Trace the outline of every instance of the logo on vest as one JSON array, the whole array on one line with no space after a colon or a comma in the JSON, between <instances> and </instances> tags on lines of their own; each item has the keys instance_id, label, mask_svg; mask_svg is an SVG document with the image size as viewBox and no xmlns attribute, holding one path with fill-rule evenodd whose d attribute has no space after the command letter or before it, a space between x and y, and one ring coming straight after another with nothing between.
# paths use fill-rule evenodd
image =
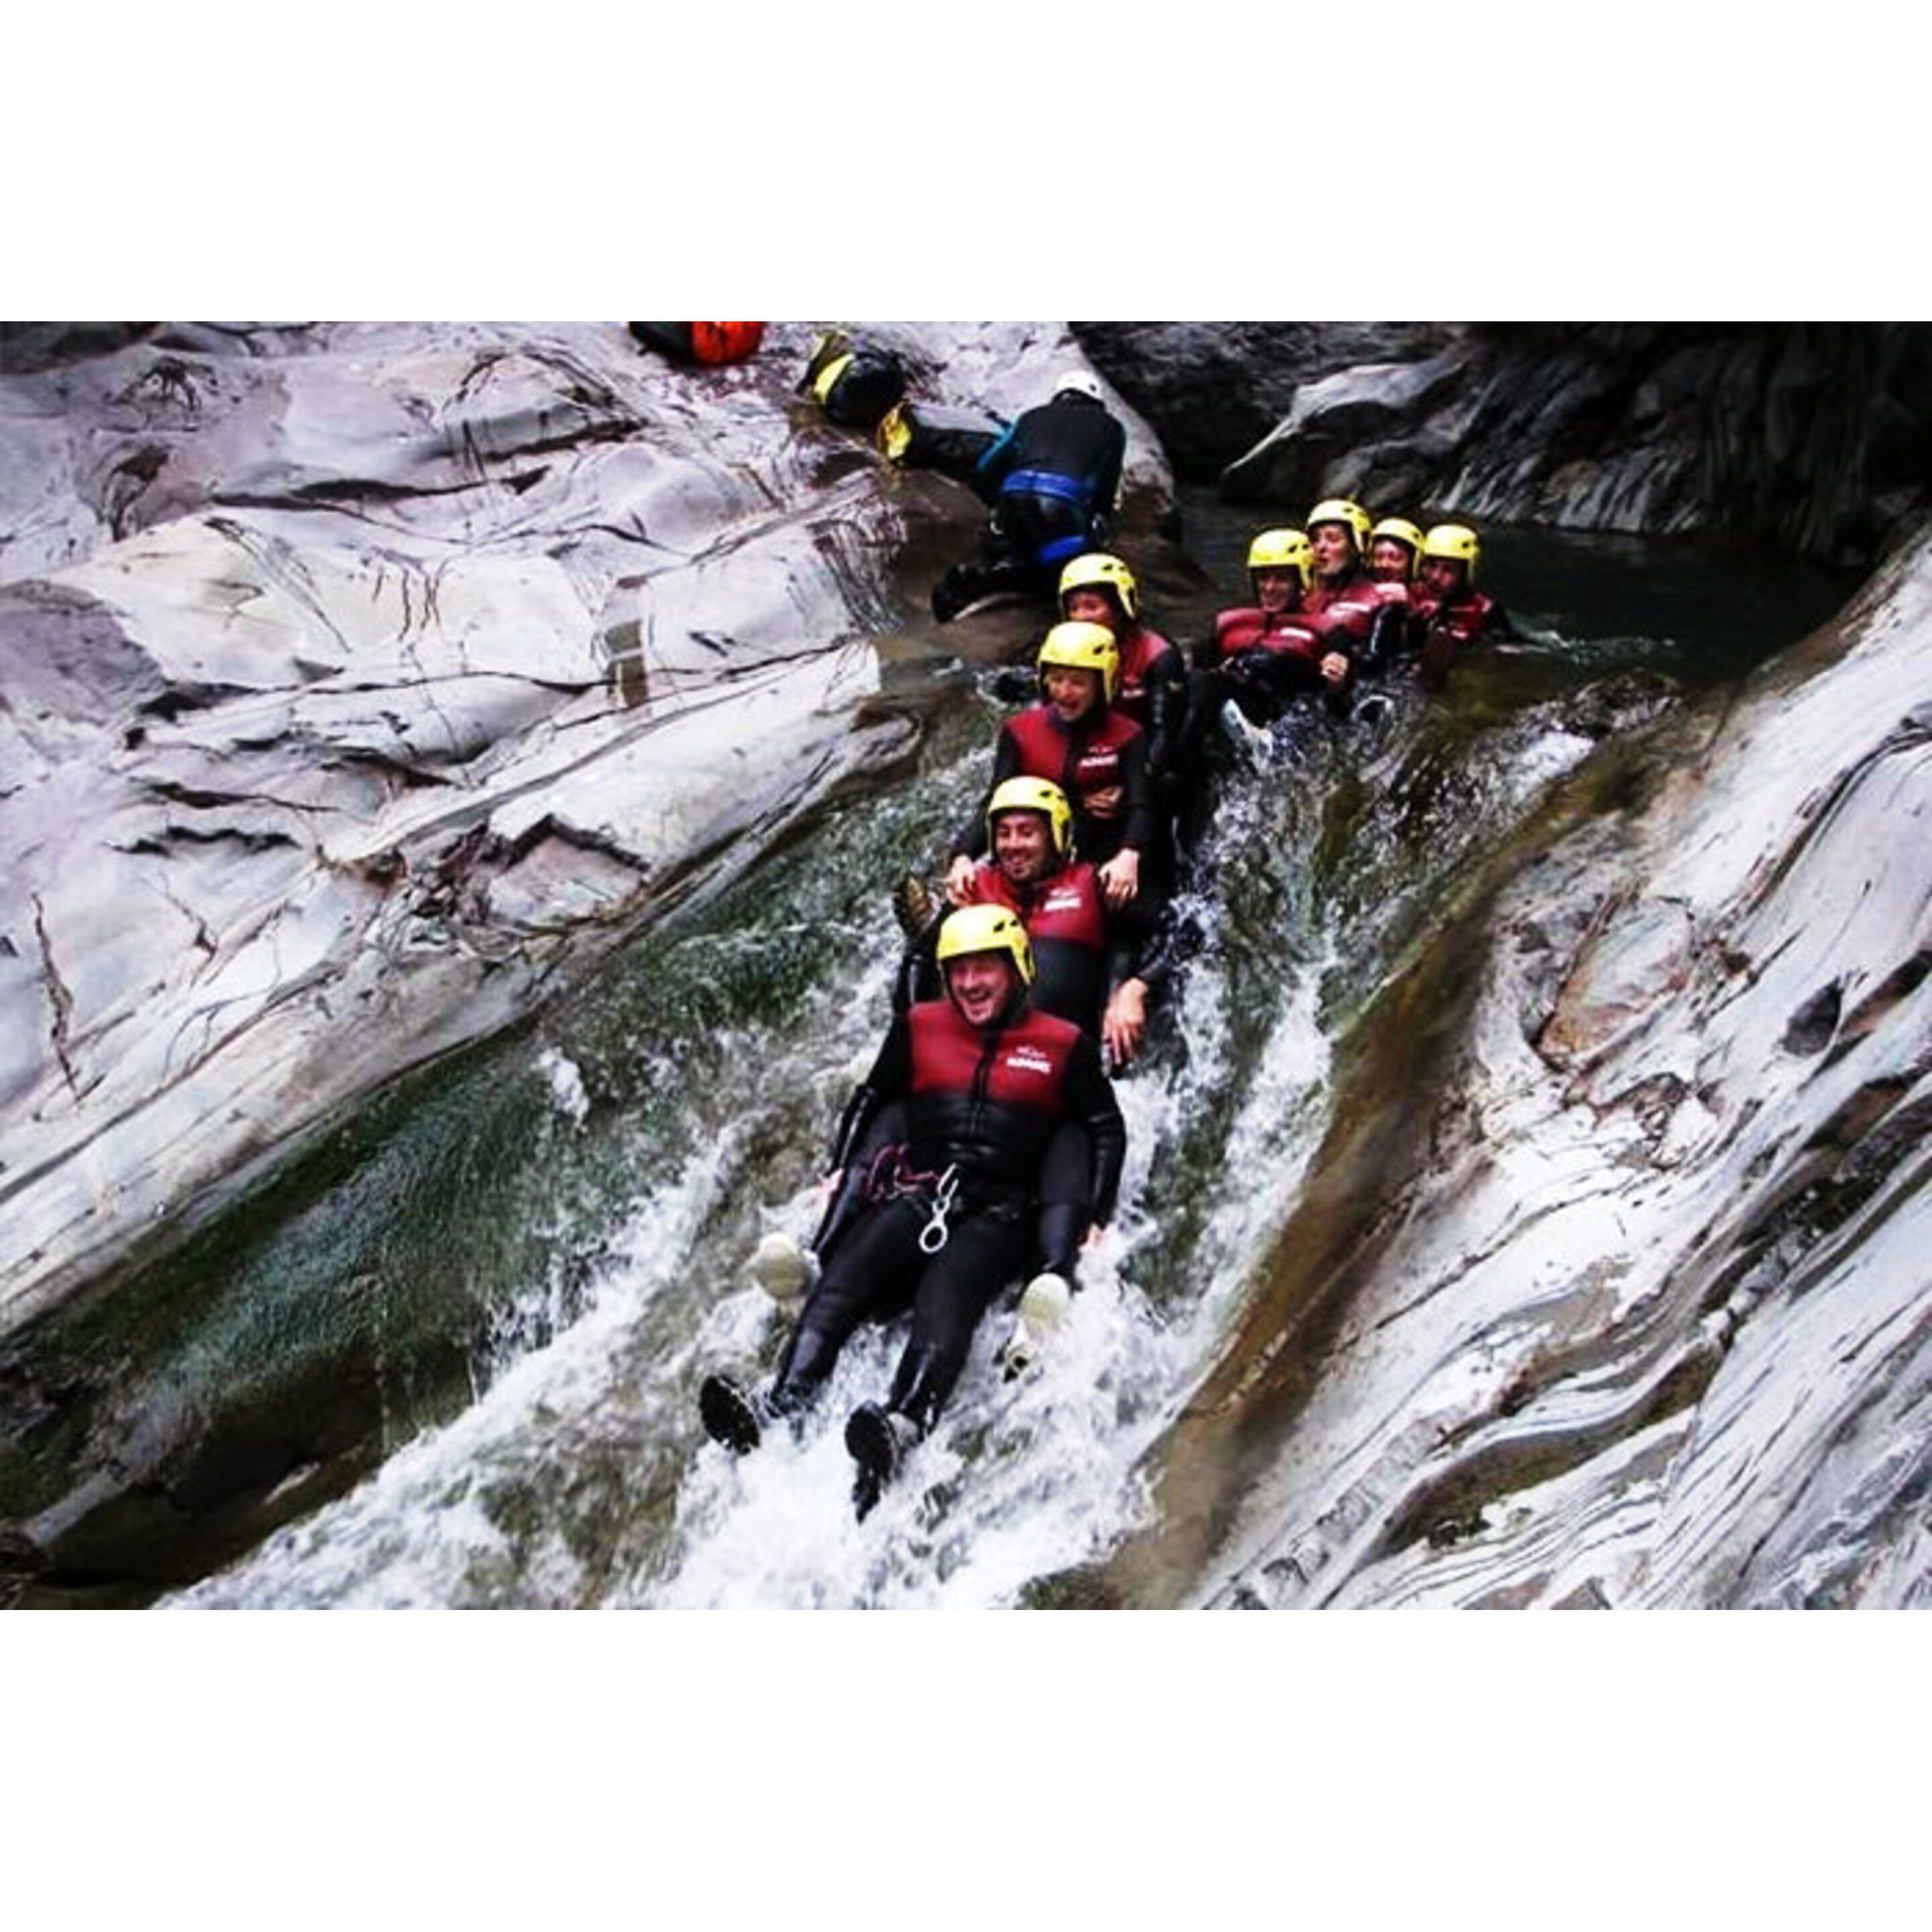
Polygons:
<instances>
[{"instance_id":1,"label":"logo on vest","mask_svg":"<svg viewBox=\"0 0 1932 1932\"><path fill-rule=\"evenodd\" d=\"M1040 1048L1029 1046L1022 1046L1011 1050L1006 1057L1005 1064L1008 1069L1016 1072L1029 1072L1051 1076L1054 1070L1053 1061Z\"/></svg>"}]
</instances>

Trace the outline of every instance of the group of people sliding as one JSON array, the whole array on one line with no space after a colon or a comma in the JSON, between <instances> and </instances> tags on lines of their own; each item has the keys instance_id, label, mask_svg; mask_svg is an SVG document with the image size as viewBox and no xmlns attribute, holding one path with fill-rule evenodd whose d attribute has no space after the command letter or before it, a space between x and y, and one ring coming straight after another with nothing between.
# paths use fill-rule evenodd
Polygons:
<instances>
[{"instance_id":1,"label":"group of people sliding","mask_svg":"<svg viewBox=\"0 0 1932 1932\"><path fill-rule=\"evenodd\" d=\"M940 911L917 884L898 902L909 940L886 1041L839 1123L811 1267L817 1277L769 1386L757 1390L714 1374L700 1388L700 1412L710 1434L741 1454L815 1400L857 1326L910 1310L910 1332L884 1402L860 1404L844 1429L862 1517L934 1423L960 1375L980 1319L1023 1278L1022 1321L1050 1326L1077 1283L1076 1260L1112 1215L1126 1149L1126 1128L1109 1078L1142 1051L1152 1000L1172 973L1177 817L1205 782L1203 732L1218 718L1233 732L1268 725L1302 699L1342 706L1360 679L1408 664L1438 680L1456 652L1481 637L1507 634L1507 619L1474 582L1480 545L1467 526L1372 520L1356 503L1334 499L1315 506L1304 529L1268 529L1254 538L1247 560L1252 603L1220 613L1187 666L1179 649L1143 621L1136 576L1119 556L1094 548L1054 560L1059 615L1037 650L1037 699L1001 725L982 807L952 838ZM1046 514L1036 550L1066 544L1059 518L1073 493L1040 490ZM1111 491L1078 500L1089 512L1112 504Z\"/></svg>"}]
</instances>

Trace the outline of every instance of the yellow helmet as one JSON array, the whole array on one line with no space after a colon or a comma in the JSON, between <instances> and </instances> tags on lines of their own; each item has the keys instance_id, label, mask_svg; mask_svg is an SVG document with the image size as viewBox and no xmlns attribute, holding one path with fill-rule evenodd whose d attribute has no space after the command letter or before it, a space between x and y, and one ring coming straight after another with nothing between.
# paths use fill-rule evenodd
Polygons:
<instances>
[{"instance_id":1,"label":"yellow helmet","mask_svg":"<svg viewBox=\"0 0 1932 1932\"><path fill-rule=\"evenodd\" d=\"M1119 650L1112 632L1104 626L1079 621L1064 621L1050 628L1038 653L1037 664L1042 674L1048 668L1057 667L1098 671L1102 676L1105 699L1110 703L1115 696L1119 681Z\"/></svg>"},{"instance_id":2,"label":"yellow helmet","mask_svg":"<svg viewBox=\"0 0 1932 1932\"><path fill-rule=\"evenodd\" d=\"M841 377L851 368L856 358L854 352L848 350L843 353L832 357L820 365L811 386L814 398L822 406L827 404Z\"/></svg>"},{"instance_id":3,"label":"yellow helmet","mask_svg":"<svg viewBox=\"0 0 1932 1932\"><path fill-rule=\"evenodd\" d=\"M803 376L797 386L800 394L814 390L825 369L830 364L850 356L855 346L850 333L842 327L833 326L820 332L814 341Z\"/></svg>"},{"instance_id":4,"label":"yellow helmet","mask_svg":"<svg viewBox=\"0 0 1932 1932\"><path fill-rule=\"evenodd\" d=\"M1063 614L1069 593L1082 587L1112 590L1126 619L1131 623L1138 617L1138 586L1132 573L1121 560L1111 554L1096 552L1078 556L1070 560L1061 573L1058 585L1058 598Z\"/></svg>"},{"instance_id":5,"label":"yellow helmet","mask_svg":"<svg viewBox=\"0 0 1932 1932\"><path fill-rule=\"evenodd\" d=\"M1312 569L1312 547L1306 534L1298 529L1282 528L1260 532L1251 542L1247 556L1247 567L1251 579L1255 571L1264 568L1290 568L1296 572L1303 590L1308 588Z\"/></svg>"},{"instance_id":6,"label":"yellow helmet","mask_svg":"<svg viewBox=\"0 0 1932 1932\"><path fill-rule=\"evenodd\" d=\"M907 412L908 406L902 402L887 412L879 423L874 433L876 444L888 462L897 466L903 463L912 446L915 428Z\"/></svg>"},{"instance_id":7,"label":"yellow helmet","mask_svg":"<svg viewBox=\"0 0 1932 1932\"><path fill-rule=\"evenodd\" d=\"M1330 499L1317 504L1305 520L1306 527L1311 531L1322 523L1341 522L1348 526L1358 552L1366 552L1372 522L1368 512L1350 500Z\"/></svg>"},{"instance_id":8,"label":"yellow helmet","mask_svg":"<svg viewBox=\"0 0 1932 1932\"><path fill-rule=\"evenodd\" d=\"M1030 986L1036 975L1030 940L1018 916L1006 906L986 904L961 908L949 914L941 925L936 946L936 959L940 965L955 958L992 951L1005 952L1011 957L1022 983Z\"/></svg>"},{"instance_id":9,"label":"yellow helmet","mask_svg":"<svg viewBox=\"0 0 1932 1932\"><path fill-rule=\"evenodd\" d=\"M1414 523L1398 517L1389 517L1376 522L1370 532L1370 543L1386 537L1403 544L1410 553L1406 575L1412 578L1420 556L1424 540L1424 532Z\"/></svg>"},{"instance_id":10,"label":"yellow helmet","mask_svg":"<svg viewBox=\"0 0 1932 1932\"><path fill-rule=\"evenodd\" d=\"M992 838L997 818L1007 812L1022 809L1043 814L1048 820L1051 839L1058 856L1064 860L1070 854L1072 838L1072 812L1065 793L1058 784L1032 777L1020 776L1008 779L995 789L987 807L986 824L989 843Z\"/></svg>"},{"instance_id":11,"label":"yellow helmet","mask_svg":"<svg viewBox=\"0 0 1932 1932\"><path fill-rule=\"evenodd\" d=\"M1442 524L1430 529L1420 552L1423 558L1444 558L1462 561L1466 566L1465 583L1474 584L1480 548L1476 532L1466 526Z\"/></svg>"}]
</instances>

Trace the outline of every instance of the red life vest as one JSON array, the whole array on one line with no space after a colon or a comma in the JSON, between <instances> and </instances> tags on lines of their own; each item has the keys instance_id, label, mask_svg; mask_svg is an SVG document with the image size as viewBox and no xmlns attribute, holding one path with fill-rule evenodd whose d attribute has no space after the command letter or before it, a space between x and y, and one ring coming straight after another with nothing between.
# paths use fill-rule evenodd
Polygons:
<instances>
[{"instance_id":1,"label":"red life vest","mask_svg":"<svg viewBox=\"0 0 1932 1932\"><path fill-rule=\"evenodd\" d=\"M1417 617L1432 633L1446 636L1458 646L1472 642L1491 626L1497 606L1492 599L1480 590L1465 586L1442 601L1416 600L1414 608Z\"/></svg>"},{"instance_id":2,"label":"red life vest","mask_svg":"<svg viewBox=\"0 0 1932 1932\"><path fill-rule=\"evenodd\" d=\"M1051 874L1029 890L1014 888L993 862L982 861L976 866L968 902L1006 905L1019 916L1036 950L1042 944L1064 941L1100 951L1106 944L1104 902L1095 867L1078 862Z\"/></svg>"},{"instance_id":3,"label":"red life vest","mask_svg":"<svg viewBox=\"0 0 1932 1932\"><path fill-rule=\"evenodd\" d=\"M1142 735L1142 727L1108 706L1096 716L1090 711L1070 728L1064 725L1048 705L1033 706L1008 721L1004 728L1019 754L1016 775L1038 778L1058 784L1078 806L1092 794L1123 783L1120 754L1126 744Z\"/></svg>"},{"instance_id":4,"label":"red life vest","mask_svg":"<svg viewBox=\"0 0 1932 1932\"><path fill-rule=\"evenodd\" d=\"M1304 658L1312 664L1319 661L1319 642L1312 630L1297 623L1294 612L1270 615L1255 607L1226 610L1217 614L1214 643L1216 662L1222 662L1253 647Z\"/></svg>"},{"instance_id":5,"label":"red life vest","mask_svg":"<svg viewBox=\"0 0 1932 1932\"><path fill-rule=\"evenodd\" d=\"M911 1047L910 1091L916 1102L922 1096L947 1096L998 1108L1014 1108L1057 1118L1065 1111L1064 1093L1069 1059L1083 1035L1071 1022L1028 1007L1012 1024L998 1030L982 1030L968 1024L947 999L915 1004L908 1013Z\"/></svg>"},{"instance_id":6,"label":"red life vest","mask_svg":"<svg viewBox=\"0 0 1932 1932\"><path fill-rule=\"evenodd\" d=\"M1119 688L1112 706L1145 729L1149 723L1147 706L1149 674L1156 662L1174 648L1164 636L1143 626L1135 625L1116 638L1119 652Z\"/></svg>"},{"instance_id":7,"label":"red life vest","mask_svg":"<svg viewBox=\"0 0 1932 1932\"><path fill-rule=\"evenodd\" d=\"M1324 647L1346 649L1349 644L1366 640L1376 614L1385 601L1382 586L1358 572L1332 589L1318 584L1303 594L1300 614L1321 620L1312 626Z\"/></svg>"}]
</instances>

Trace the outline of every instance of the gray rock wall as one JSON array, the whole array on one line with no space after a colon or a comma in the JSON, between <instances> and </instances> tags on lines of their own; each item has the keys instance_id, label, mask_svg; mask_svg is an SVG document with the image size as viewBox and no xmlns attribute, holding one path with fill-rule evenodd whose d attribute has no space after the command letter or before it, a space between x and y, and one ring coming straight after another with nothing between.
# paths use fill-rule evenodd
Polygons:
<instances>
[{"instance_id":1,"label":"gray rock wall","mask_svg":"<svg viewBox=\"0 0 1932 1932\"><path fill-rule=\"evenodd\" d=\"M1932 1012L1924 920L1932 899L1932 733L1922 695L1932 670L1932 537L1921 536L1837 623L1765 670L1740 699L1686 711L1599 757L1510 845L1361 1024L1337 1068L1332 1127L1226 1352L1161 1448L1156 1526L1104 1568L1107 1600L1265 1606L1901 1606L1932 1602L1923 1509L1932 1484L1932 1280L1922 1258L1932 1219L1924 1128L1932 1111Z\"/></svg>"},{"instance_id":2,"label":"gray rock wall","mask_svg":"<svg viewBox=\"0 0 1932 1932\"><path fill-rule=\"evenodd\" d=\"M815 331L775 324L752 362L716 371L674 368L607 325L11 326L0 339L0 837L9 887L0 909L0 1332L134 1252L177 1237L336 1113L401 1070L507 1023L671 905L740 869L838 786L878 774L912 747L916 717L882 698L876 638L923 612L928 560L973 543L983 512L958 486L896 472L793 394ZM1058 325L885 325L930 399L1011 412L1036 400L1079 352ZM1165 463L1136 424L1128 474L1138 501L1165 501Z\"/></svg>"},{"instance_id":3,"label":"gray rock wall","mask_svg":"<svg viewBox=\"0 0 1932 1932\"><path fill-rule=\"evenodd\" d=\"M1219 466L1221 490L1230 500L1300 508L1329 494L1352 494L1380 512L1647 533L1694 532L1780 545L1833 563L1870 564L1932 508L1932 327L1923 324L1484 324L1428 329L1408 325L1110 325L1082 327L1087 345L1197 476ZM1253 406L1264 399L1274 412L1273 426L1255 430Z\"/></svg>"}]
</instances>

